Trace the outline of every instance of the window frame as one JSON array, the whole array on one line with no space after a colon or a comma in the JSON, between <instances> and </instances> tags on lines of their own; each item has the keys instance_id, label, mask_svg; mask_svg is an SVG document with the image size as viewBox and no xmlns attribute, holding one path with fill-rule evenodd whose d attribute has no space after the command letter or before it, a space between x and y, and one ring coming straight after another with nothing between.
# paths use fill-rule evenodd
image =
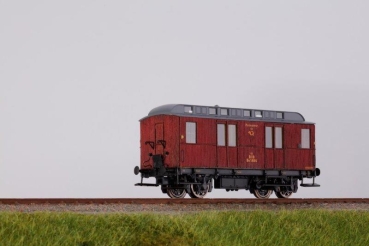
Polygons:
<instances>
[{"instance_id":1,"label":"window frame","mask_svg":"<svg viewBox=\"0 0 369 246\"><path fill-rule=\"evenodd\" d=\"M274 148L277 149L283 149L283 127L279 126L275 126L274 129ZM281 134L279 135L276 134Z\"/></svg>"},{"instance_id":2,"label":"window frame","mask_svg":"<svg viewBox=\"0 0 369 246\"><path fill-rule=\"evenodd\" d=\"M259 110L255 110L254 113L255 118L263 118L263 111Z\"/></svg>"},{"instance_id":3,"label":"window frame","mask_svg":"<svg viewBox=\"0 0 369 246\"><path fill-rule=\"evenodd\" d=\"M268 149L273 149L273 127L271 126L265 126L265 148Z\"/></svg>"},{"instance_id":4,"label":"window frame","mask_svg":"<svg viewBox=\"0 0 369 246\"><path fill-rule=\"evenodd\" d=\"M193 106L184 106L184 113L191 114L193 114Z\"/></svg>"},{"instance_id":5,"label":"window frame","mask_svg":"<svg viewBox=\"0 0 369 246\"><path fill-rule=\"evenodd\" d=\"M284 142L283 144L284 138L284 127L280 125L275 125L269 126L271 125L266 125L265 128L265 148L267 149L271 149L280 150L284 149Z\"/></svg>"},{"instance_id":6,"label":"window frame","mask_svg":"<svg viewBox=\"0 0 369 246\"><path fill-rule=\"evenodd\" d=\"M226 146L226 124L222 123L217 123L217 146L224 147ZM220 128L221 127L223 128Z\"/></svg>"},{"instance_id":7,"label":"window frame","mask_svg":"<svg viewBox=\"0 0 369 246\"><path fill-rule=\"evenodd\" d=\"M237 125L235 124L226 124L228 125L227 130L228 130L227 134L228 140L227 146L230 147L237 147Z\"/></svg>"},{"instance_id":8,"label":"window frame","mask_svg":"<svg viewBox=\"0 0 369 246\"><path fill-rule=\"evenodd\" d=\"M251 110L243 110L243 117L249 117L247 118L251 117ZM246 114L247 112L247 116Z\"/></svg>"},{"instance_id":9,"label":"window frame","mask_svg":"<svg viewBox=\"0 0 369 246\"><path fill-rule=\"evenodd\" d=\"M208 111L210 112L207 114L212 115L216 115L217 113L217 109L212 107L209 107Z\"/></svg>"},{"instance_id":10,"label":"window frame","mask_svg":"<svg viewBox=\"0 0 369 246\"><path fill-rule=\"evenodd\" d=\"M197 142L197 126L196 122L186 122L186 137L185 142L188 144L196 144ZM190 131L194 130L193 131L193 132Z\"/></svg>"},{"instance_id":11,"label":"window frame","mask_svg":"<svg viewBox=\"0 0 369 246\"><path fill-rule=\"evenodd\" d=\"M224 116L228 116L229 114L229 109L225 108L221 108L220 111L220 115Z\"/></svg>"},{"instance_id":12,"label":"window frame","mask_svg":"<svg viewBox=\"0 0 369 246\"><path fill-rule=\"evenodd\" d=\"M310 129L306 128L302 128L301 131L301 141L300 148L303 149L311 149L311 143L310 139L311 137L311 133Z\"/></svg>"}]
</instances>

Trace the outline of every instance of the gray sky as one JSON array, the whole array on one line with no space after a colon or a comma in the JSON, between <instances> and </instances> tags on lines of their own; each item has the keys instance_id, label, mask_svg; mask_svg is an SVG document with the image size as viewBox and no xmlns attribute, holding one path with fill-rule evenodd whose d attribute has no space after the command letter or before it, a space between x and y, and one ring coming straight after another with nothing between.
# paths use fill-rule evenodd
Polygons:
<instances>
[{"instance_id":1,"label":"gray sky","mask_svg":"<svg viewBox=\"0 0 369 246\"><path fill-rule=\"evenodd\" d=\"M317 165L323 173L316 180L320 188L301 188L293 197L369 197L369 187L366 180L369 172L368 149L369 129L368 125L369 63L369 1L125 1L0 1L0 198L47 197L166 197L158 188L133 186L141 179L133 174L133 168L139 164L139 121L154 107L170 103L179 103L292 111L301 112L307 120L316 123ZM228 192L216 190L207 197L252 197L248 191Z\"/></svg>"}]
</instances>

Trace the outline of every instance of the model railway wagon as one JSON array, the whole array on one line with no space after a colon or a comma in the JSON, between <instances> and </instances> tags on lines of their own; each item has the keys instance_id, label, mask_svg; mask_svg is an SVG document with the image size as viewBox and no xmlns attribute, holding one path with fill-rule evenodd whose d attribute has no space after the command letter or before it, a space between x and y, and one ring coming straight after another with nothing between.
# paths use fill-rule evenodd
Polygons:
<instances>
[{"instance_id":1,"label":"model railway wagon","mask_svg":"<svg viewBox=\"0 0 369 246\"><path fill-rule=\"evenodd\" d=\"M298 190L298 183L304 187L319 187L315 182L315 177L320 175L320 171L316 166L315 143L315 125L306 121L300 113L291 112L247 109L176 104L169 104L152 109L146 117L140 120L141 141L141 166L134 169L136 175L141 173L141 182L135 185L142 186L161 186L162 193L166 193L172 198L184 198L188 193L191 198L202 198L213 189L225 189L229 191L248 190L258 198L269 198L274 191L278 198L287 198ZM157 183L144 183L143 178L155 177ZM303 183L304 178L312 178L312 183Z\"/></svg>"}]
</instances>

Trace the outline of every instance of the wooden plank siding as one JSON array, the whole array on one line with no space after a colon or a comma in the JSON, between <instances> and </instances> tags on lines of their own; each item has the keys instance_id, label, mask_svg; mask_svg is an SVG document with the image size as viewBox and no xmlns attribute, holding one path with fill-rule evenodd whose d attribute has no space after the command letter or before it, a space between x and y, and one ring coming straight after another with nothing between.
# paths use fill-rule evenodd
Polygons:
<instances>
[{"instance_id":1,"label":"wooden plank siding","mask_svg":"<svg viewBox=\"0 0 369 246\"><path fill-rule=\"evenodd\" d=\"M216 133L216 125L214 124L215 120L201 118L191 117L181 117L180 122L180 145L181 159L179 163L180 167L199 167L210 168L216 166ZM186 122L191 122L196 123L196 143L186 143Z\"/></svg>"},{"instance_id":2,"label":"wooden plank siding","mask_svg":"<svg viewBox=\"0 0 369 246\"><path fill-rule=\"evenodd\" d=\"M285 126L286 132L285 131L286 144L285 150L286 164L286 168L294 170L305 170L314 169L310 167L315 167L314 159L315 151L315 126L306 124L289 124ZM301 149L301 129L310 129L310 149Z\"/></svg>"},{"instance_id":3,"label":"wooden plank siding","mask_svg":"<svg viewBox=\"0 0 369 246\"><path fill-rule=\"evenodd\" d=\"M141 145L141 169L153 168L151 161L145 163L149 158L149 153L156 154L162 154L166 156L164 162L166 167L199 168L225 168L248 169L309 170L315 168L314 157L315 159L315 128L314 124L273 123L258 121L234 120L193 117L188 117L169 115L154 115L146 118L140 121ZM196 124L196 143L186 143L186 122L192 122ZM309 129L310 133L310 149L301 149L301 129ZM218 146L217 141L217 124L224 124L225 136L225 146ZM228 146L228 125L235 125L236 131L236 146ZM272 127L273 139L273 148L265 148L265 127ZM274 140L276 127L282 128L282 148L275 148L275 144ZM166 144L165 148L156 141L164 140ZM144 142L154 142L154 149L149 145ZM169 151L169 156L164 154Z\"/></svg>"}]
</instances>

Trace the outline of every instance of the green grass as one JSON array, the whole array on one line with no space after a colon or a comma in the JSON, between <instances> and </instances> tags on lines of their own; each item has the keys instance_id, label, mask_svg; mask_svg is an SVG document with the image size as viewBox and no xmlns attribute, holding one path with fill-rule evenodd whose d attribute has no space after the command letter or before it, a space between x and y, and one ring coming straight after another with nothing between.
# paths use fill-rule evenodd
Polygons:
<instances>
[{"instance_id":1,"label":"green grass","mask_svg":"<svg viewBox=\"0 0 369 246\"><path fill-rule=\"evenodd\" d=\"M176 214L172 215L143 213L131 214L86 214L45 212L41 213L20 213L6 212L0 213L0 246L13 245L74 245L79 246L102 245L203 245L211 246L216 245L308 245L360 245L369 246L369 212L359 211L298 210L283 211L224 212L206 212L187 214Z\"/></svg>"}]
</instances>

